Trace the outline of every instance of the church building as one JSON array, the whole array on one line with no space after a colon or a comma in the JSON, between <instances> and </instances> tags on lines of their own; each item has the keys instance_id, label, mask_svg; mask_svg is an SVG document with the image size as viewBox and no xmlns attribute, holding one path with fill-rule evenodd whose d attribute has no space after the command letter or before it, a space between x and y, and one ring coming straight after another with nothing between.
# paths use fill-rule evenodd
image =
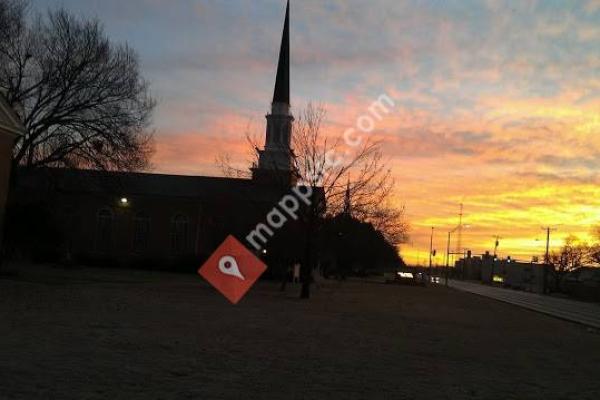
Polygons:
<instances>
[{"instance_id":1,"label":"church building","mask_svg":"<svg viewBox=\"0 0 600 400\"><path fill-rule=\"evenodd\" d=\"M113 264L146 268L168 268L192 270L200 265L230 233L242 241L263 220L276 203L296 185L292 147L292 128L294 119L290 110L290 53L289 2L286 13L271 110L267 117L265 145L259 152L259 161L252 169L252 179L197 176L182 176L140 173L45 168L28 171L20 170L13 198L15 204L41 205L52 215L49 225L59 227L60 245L39 246L48 258L67 258L82 263ZM264 258L277 258L277 263L290 263L297 259L296 251L289 246L295 241L288 239L298 229L298 221L292 221L274 236L260 253ZM21 218L16 210L14 219Z\"/></svg>"}]
</instances>

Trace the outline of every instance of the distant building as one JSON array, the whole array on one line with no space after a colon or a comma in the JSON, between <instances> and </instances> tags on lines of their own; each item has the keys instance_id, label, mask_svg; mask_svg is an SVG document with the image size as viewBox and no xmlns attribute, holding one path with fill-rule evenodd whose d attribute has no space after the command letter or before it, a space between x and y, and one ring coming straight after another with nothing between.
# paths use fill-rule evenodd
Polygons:
<instances>
[{"instance_id":1,"label":"distant building","mask_svg":"<svg viewBox=\"0 0 600 400\"><path fill-rule=\"evenodd\" d=\"M60 226L62 239L61 254L84 261L92 260L147 267L171 265L175 267L187 264L197 266L231 233L243 241L267 215L280 200L296 184L291 143L293 117L290 112L289 5L286 14L271 112L267 117L265 147L260 151L258 165L252 166L252 179L237 179L229 178L54 169L23 170L19 175L18 186L14 196L15 204L31 203L46 204L52 215L52 225ZM290 239L299 224L291 219L285 227L272 237L266 231L261 233L267 240L262 256L277 258L277 262L292 265L299 256L293 249L301 246L301 239Z\"/></svg>"},{"instance_id":2,"label":"distant building","mask_svg":"<svg viewBox=\"0 0 600 400\"><path fill-rule=\"evenodd\" d=\"M0 244L2 243L3 233L3 225L6 201L8 193L13 147L16 139L24 133L24 128L19 119L2 94L0 92Z\"/></svg>"},{"instance_id":3,"label":"distant building","mask_svg":"<svg viewBox=\"0 0 600 400\"><path fill-rule=\"evenodd\" d=\"M466 257L457 261L455 267L455 272L456 278L467 280L474 280L506 287L540 293L544 293L547 286L548 272L548 266L541 264L530 262L522 262L509 258L501 259L487 253L480 256Z\"/></svg>"}]
</instances>

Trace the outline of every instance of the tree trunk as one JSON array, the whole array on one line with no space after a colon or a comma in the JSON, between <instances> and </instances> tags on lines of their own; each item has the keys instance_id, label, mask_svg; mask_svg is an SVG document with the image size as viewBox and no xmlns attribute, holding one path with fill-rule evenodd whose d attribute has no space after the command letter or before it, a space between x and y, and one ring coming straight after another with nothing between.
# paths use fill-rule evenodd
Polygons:
<instances>
[{"instance_id":1,"label":"tree trunk","mask_svg":"<svg viewBox=\"0 0 600 400\"><path fill-rule=\"evenodd\" d=\"M310 299L310 289L312 273L312 240L315 212L315 205L311 202L309 209L308 219L306 225L306 230L304 262L301 267L301 288L300 299Z\"/></svg>"},{"instance_id":2,"label":"tree trunk","mask_svg":"<svg viewBox=\"0 0 600 400\"><path fill-rule=\"evenodd\" d=\"M300 299L309 299L310 297L311 271L312 273L311 240L311 231L310 226L313 224L309 224L306 234L306 239L304 261L303 265L301 267L301 288Z\"/></svg>"},{"instance_id":3,"label":"tree trunk","mask_svg":"<svg viewBox=\"0 0 600 400\"><path fill-rule=\"evenodd\" d=\"M283 277L280 288L280 292L285 292L286 290L287 283L289 279L289 271L287 268L285 272L284 271Z\"/></svg>"}]
</instances>

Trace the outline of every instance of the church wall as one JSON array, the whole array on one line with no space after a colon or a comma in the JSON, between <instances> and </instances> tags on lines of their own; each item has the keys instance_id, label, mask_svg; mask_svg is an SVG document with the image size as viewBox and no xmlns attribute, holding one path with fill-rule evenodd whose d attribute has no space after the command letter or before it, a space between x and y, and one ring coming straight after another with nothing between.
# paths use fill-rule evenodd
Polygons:
<instances>
[{"instance_id":1,"label":"church wall","mask_svg":"<svg viewBox=\"0 0 600 400\"><path fill-rule=\"evenodd\" d=\"M241 201L228 198L219 198L201 201L196 199L155 196L128 196L126 206L120 202L121 196L109 195L63 193L53 200L63 232L65 232L65 252L69 251L72 257L82 262L90 262L100 265L113 264L119 266L133 266L143 268L165 268L188 270L199 267L204 260L217 248L230 233L243 242L246 235L253 230L258 222L262 222L272 207L271 204L257 203L250 200ZM148 218L147 246L138 250L135 246L136 217L141 214ZM184 248L174 252L174 225L176 216L183 216L187 222ZM101 241L100 214L104 210L111 214L110 246L102 246Z\"/></svg>"},{"instance_id":2,"label":"church wall","mask_svg":"<svg viewBox=\"0 0 600 400\"><path fill-rule=\"evenodd\" d=\"M31 257L45 263L62 260L85 265L134 267L138 268L195 271L231 233L243 243L258 223L265 223L268 214L288 190L245 182L233 181L220 186L213 193L209 184L206 191L198 190L198 182L190 181L187 191L198 193L196 197L183 197L167 193L158 195L156 188L148 189L147 183L154 179L148 175L138 177L138 182L147 182L137 187L154 192L150 194L123 193L128 189L127 180L120 181L117 175L110 174L98 175L91 181L86 173L67 174L63 171L33 171L21 170L16 179L17 184L10 203L22 211L10 215L18 216L11 226L25 227L26 243L31 243L31 227L40 225L27 216L32 205L35 211L49 216L50 225L58 228L61 234L46 231L36 234L46 246L40 250L50 252L49 257ZM300 222L290 219L265 245L269 268L267 275L276 276L290 264L301 258L304 250L303 240L307 236L301 232ZM165 188L176 187L179 192L186 191L179 177L174 176L172 182L162 181ZM144 246L138 247L140 226L146 226ZM184 224L181 235L177 234L177 216L183 217ZM174 240L179 236L184 243L175 249ZM60 240L58 245L49 239L54 237Z\"/></svg>"},{"instance_id":3,"label":"church wall","mask_svg":"<svg viewBox=\"0 0 600 400\"><path fill-rule=\"evenodd\" d=\"M203 219L201 203L192 199L185 199L145 196L127 196L127 203L121 203L121 196L80 194L61 194L57 200L60 224L65 235L65 251L69 251L71 256L83 261L114 264L120 266L129 266L133 265L146 268L157 268L175 264L180 260L200 254L204 251L202 223ZM137 237L144 236L140 241L136 241L136 226L145 226L144 235L137 233ZM179 232L173 227L179 223Z\"/></svg>"}]
</instances>

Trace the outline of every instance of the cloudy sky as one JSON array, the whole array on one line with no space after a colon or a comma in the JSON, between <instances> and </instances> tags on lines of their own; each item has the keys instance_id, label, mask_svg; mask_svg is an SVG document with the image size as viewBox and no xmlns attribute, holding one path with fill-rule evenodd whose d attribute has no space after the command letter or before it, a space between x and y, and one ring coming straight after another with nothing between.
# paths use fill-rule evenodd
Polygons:
<instances>
[{"instance_id":1,"label":"cloudy sky","mask_svg":"<svg viewBox=\"0 0 600 400\"><path fill-rule=\"evenodd\" d=\"M553 246L570 233L586 239L592 226L600 221L600 1L516 0L512 1L303 0L292 0L292 100L294 109L301 109L310 101L322 103L328 108L328 132L341 135L346 128L352 127L379 95L386 93L397 101L393 111L378 123L372 135L385 141L386 153L397 180L395 201L406 206L412 238L401 250L410 261L426 261L431 226L436 226L435 248L445 251L446 233L458 223L459 203L464 203L465 223L472 225L463 235L463 244L477 253L493 248L495 234L501 236L500 253L528 260L544 252L545 236L540 226L554 225ZM127 42L139 52L144 72L159 103L154 122L157 137L156 172L185 174L218 174L214 157L226 152L243 165L247 159L243 135L248 129L262 132L272 93L285 4L283 0L33 0L35 9L62 6L80 15L99 17L112 39Z\"/></svg>"}]
</instances>

